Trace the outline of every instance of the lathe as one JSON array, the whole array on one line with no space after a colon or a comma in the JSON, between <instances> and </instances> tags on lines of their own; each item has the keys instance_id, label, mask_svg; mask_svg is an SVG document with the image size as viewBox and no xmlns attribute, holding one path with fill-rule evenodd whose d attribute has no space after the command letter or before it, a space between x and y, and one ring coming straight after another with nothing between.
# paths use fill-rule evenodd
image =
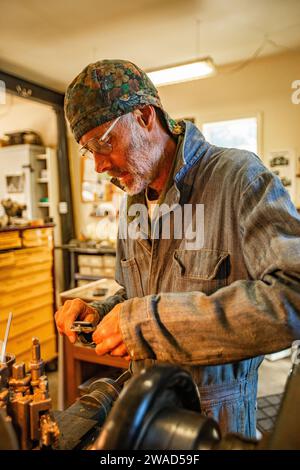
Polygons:
<instances>
[{"instance_id":1,"label":"lathe","mask_svg":"<svg viewBox=\"0 0 300 470\"><path fill-rule=\"evenodd\" d=\"M274 431L260 441L246 439L242 436L231 434L222 437L217 422L201 414L201 407L197 388L189 374L176 366L160 365L144 370L133 378L128 370L116 380L107 378L94 381L90 386L87 394L79 398L66 411L52 411L47 377L44 373L44 364L41 357L39 339L32 338L32 359L27 372L24 363L17 363L13 354L6 354L6 361L0 364L0 449L42 449L65 450L82 449L105 450L170 450L265 449L300 449L300 351L299 340L293 344L292 368L287 383Z\"/></svg>"}]
</instances>

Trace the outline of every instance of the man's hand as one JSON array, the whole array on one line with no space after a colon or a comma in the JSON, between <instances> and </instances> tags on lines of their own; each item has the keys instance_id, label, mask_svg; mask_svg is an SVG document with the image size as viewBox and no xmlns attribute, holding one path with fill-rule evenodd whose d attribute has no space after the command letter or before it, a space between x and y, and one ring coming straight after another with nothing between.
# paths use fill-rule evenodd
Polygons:
<instances>
[{"instance_id":1,"label":"man's hand","mask_svg":"<svg viewBox=\"0 0 300 470\"><path fill-rule=\"evenodd\" d=\"M122 337L119 325L119 314L123 304L117 304L104 318L100 323L97 328L93 335L93 341L97 344L96 349L96 354L101 355L108 353L113 356L119 356L123 357L127 360L131 360Z\"/></svg>"},{"instance_id":2,"label":"man's hand","mask_svg":"<svg viewBox=\"0 0 300 470\"><path fill-rule=\"evenodd\" d=\"M69 329L74 321L78 319L84 321L92 322L95 326L99 321L99 314L96 309L90 306L80 299L78 298L73 300L67 300L64 304L55 314L55 319L58 330L60 334L66 334L68 337L71 343L75 343L77 334Z\"/></svg>"}]
</instances>

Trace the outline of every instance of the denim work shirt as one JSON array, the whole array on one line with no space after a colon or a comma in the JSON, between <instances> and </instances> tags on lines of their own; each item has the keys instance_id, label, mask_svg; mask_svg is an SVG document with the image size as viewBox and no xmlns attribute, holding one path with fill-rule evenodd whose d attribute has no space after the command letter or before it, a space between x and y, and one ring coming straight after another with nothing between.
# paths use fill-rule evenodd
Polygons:
<instances>
[{"instance_id":1,"label":"denim work shirt","mask_svg":"<svg viewBox=\"0 0 300 470\"><path fill-rule=\"evenodd\" d=\"M180 364L190 372L199 389L202 412L218 421L223 433L238 432L249 437L256 437L256 403L258 368L262 361L262 355L289 347L291 342L300 337L300 218L279 178L269 171L257 156L247 151L217 147L208 143L198 129L191 122L185 122L185 135L179 138L171 182L164 195L163 202L169 205L202 204L204 208L203 245L191 250L185 238L155 239L149 241L141 236L136 239L118 239L116 279L123 288L114 296L108 299L104 307L94 302L102 316L117 303L123 302L120 317L120 326L124 341L133 360L131 364L134 372L157 362ZM127 197L127 210L136 202L146 201L143 193L133 197ZM120 213L120 228L127 215ZM170 219L173 228L174 217Z\"/></svg>"}]
</instances>

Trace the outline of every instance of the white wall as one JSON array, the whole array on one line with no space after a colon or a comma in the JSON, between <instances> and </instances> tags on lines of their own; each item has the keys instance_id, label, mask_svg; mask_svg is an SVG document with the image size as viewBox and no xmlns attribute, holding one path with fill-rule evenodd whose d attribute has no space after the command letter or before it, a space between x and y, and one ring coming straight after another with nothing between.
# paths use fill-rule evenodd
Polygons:
<instances>
[{"instance_id":1,"label":"white wall","mask_svg":"<svg viewBox=\"0 0 300 470\"><path fill-rule=\"evenodd\" d=\"M26 130L32 130L40 134L44 142L45 146L57 146L57 133L56 118L54 110L49 106L7 93L6 96L6 104L0 104L0 138L7 132L12 132Z\"/></svg>"},{"instance_id":2,"label":"white wall","mask_svg":"<svg viewBox=\"0 0 300 470\"><path fill-rule=\"evenodd\" d=\"M209 78L160 88L159 92L164 106L171 116L175 118L186 117L195 117L197 125L201 126L203 122L246 116L261 115L261 156L263 160L271 149L294 148L299 156L300 150L300 105L293 104L291 100L292 90L291 85L293 81L300 78L300 52L274 56L256 60L237 72L230 71L235 68L234 64L220 68L216 76Z\"/></svg>"},{"instance_id":3,"label":"white wall","mask_svg":"<svg viewBox=\"0 0 300 470\"><path fill-rule=\"evenodd\" d=\"M73 205L75 224L75 232L78 239L81 233L84 233L85 229L89 223L94 222L94 220L89 216L92 211L93 207L93 203L86 202L82 202L81 197L81 158L79 152L79 146L72 135L71 136L69 132L68 137L68 141L70 164L71 178L73 201Z\"/></svg>"}]
</instances>

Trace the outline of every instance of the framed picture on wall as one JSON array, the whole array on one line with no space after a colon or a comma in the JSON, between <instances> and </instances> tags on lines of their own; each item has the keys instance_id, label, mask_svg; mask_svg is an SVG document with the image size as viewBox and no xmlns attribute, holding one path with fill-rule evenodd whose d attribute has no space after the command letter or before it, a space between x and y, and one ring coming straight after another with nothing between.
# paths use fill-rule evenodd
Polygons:
<instances>
[{"instance_id":1,"label":"framed picture on wall","mask_svg":"<svg viewBox=\"0 0 300 470\"><path fill-rule=\"evenodd\" d=\"M267 158L267 166L273 173L279 177L283 185L288 191L293 202L296 204L296 154L295 150L291 149L284 149L280 150L273 150L268 153Z\"/></svg>"}]
</instances>

